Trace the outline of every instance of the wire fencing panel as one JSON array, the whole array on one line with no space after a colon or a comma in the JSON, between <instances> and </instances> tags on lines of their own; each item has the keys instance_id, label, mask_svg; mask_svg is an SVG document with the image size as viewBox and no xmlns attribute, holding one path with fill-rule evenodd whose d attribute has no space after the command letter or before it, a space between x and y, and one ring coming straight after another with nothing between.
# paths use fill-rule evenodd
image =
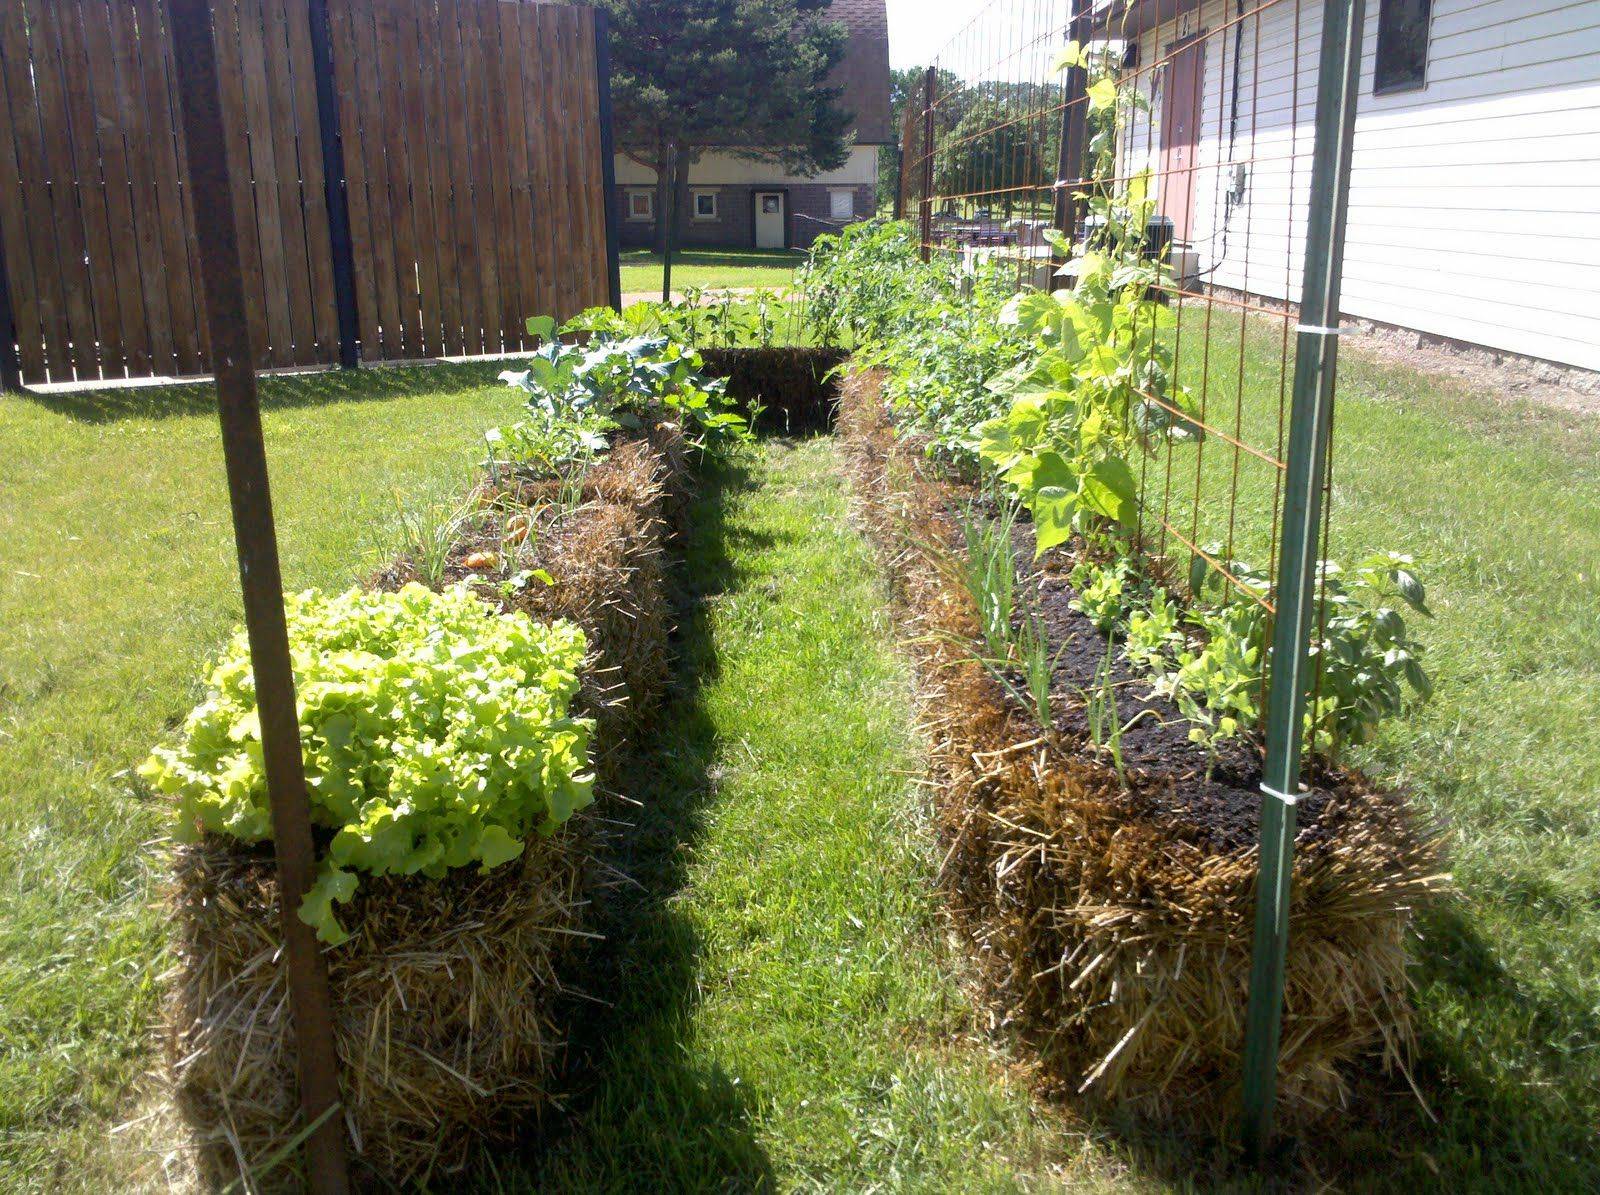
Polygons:
<instances>
[{"instance_id":1,"label":"wire fencing panel","mask_svg":"<svg viewBox=\"0 0 1600 1195\"><path fill-rule=\"evenodd\" d=\"M1301 273L1305 246L1323 7L1320 0L1204 0L1200 3L1135 2L1093 7L1064 0L991 0L941 52L909 101L903 131L902 212L919 233L925 257L944 257L966 268L997 262L1023 287L1053 288L1072 284L1054 274L1066 255L1048 239L1051 228L1065 234L1076 252L1108 248L1107 211L1146 189L1154 203L1143 237L1146 254L1171 266L1155 289L1172 318L1159 339L1171 359L1161 386L1140 389L1143 402L1195 427L1196 437L1164 437L1134 465L1138 486L1137 548L1178 588L1227 590L1272 614ZM1327 611L1326 576L1319 581L1319 622ZM1339 747L1336 727L1319 744L1331 755ZM1325 662L1316 655L1318 693Z\"/></svg>"},{"instance_id":2,"label":"wire fencing panel","mask_svg":"<svg viewBox=\"0 0 1600 1195\"><path fill-rule=\"evenodd\" d=\"M333 63L352 245L334 245L330 233L311 5L303 0L217 0L212 4L225 126L247 294L246 314L259 368L312 367L341 359L335 254L351 254L363 355L368 361L496 353L526 348L524 320L536 312L564 316L607 300L606 218L593 10L494 0L336 0L329 4ZM202 374L210 359L172 56L167 35L167 0L10 0L0 8L0 235L22 379L29 384Z\"/></svg>"}]
</instances>

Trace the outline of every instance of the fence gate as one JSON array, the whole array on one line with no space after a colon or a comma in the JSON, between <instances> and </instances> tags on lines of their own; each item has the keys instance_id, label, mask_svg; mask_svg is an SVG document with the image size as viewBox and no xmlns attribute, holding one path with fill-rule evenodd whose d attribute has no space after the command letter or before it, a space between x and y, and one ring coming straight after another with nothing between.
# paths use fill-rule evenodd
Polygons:
<instances>
[{"instance_id":1,"label":"fence gate","mask_svg":"<svg viewBox=\"0 0 1600 1195\"><path fill-rule=\"evenodd\" d=\"M341 360L341 309L366 361L509 352L527 347L523 321L531 314L568 315L611 298L599 58L593 9L499 0L212 0L224 120L246 279L247 318L259 369L323 365ZM0 246L23 381L33 383L205 373L209 360L196 243L164 0L6 0L0 7Z\"/></svg>"}]
</instances>

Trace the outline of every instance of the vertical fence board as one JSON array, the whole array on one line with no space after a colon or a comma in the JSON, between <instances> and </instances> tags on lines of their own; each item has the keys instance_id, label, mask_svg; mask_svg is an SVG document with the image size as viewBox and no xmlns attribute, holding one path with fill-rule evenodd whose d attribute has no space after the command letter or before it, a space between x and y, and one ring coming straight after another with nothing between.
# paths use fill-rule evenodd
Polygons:
<instances>
[{"instance_id":1,"label":"vertical fence board","mask_svg":"<svg viewBox=\"0 0 1600 1195\"><path fill-rule=\"evenodd\" d=\"M444 85L448 106L447 138L450 150L452 200L460 284L460 316L463 354L474 354L483 352L480 274L469 153L471 130L468 121L468 99L460 0L439 0L443 37L441 44L441 56L445 71Z\"/></svg>"},{"instance_id":2,"label":"vertical fence board","mask_svg":"<svg viewBox=\"0 0 1600 1195\"><path fill-rule=\"evenodd\" d=\"M315 328L309 285L309 264L304 233L304 206L296 141L296 116L288 56L288 42L284 6L274 0L265 0L260 6L264 64L271 123L269 143L282 236L285 297L289 315L290 342L285 355L289 364L300 364L314 359Z\"/></svg>"},{"instance_id":3,"label":"vertical fence board","mask_svg":"<svg viewBox=\"0 0 1600 1195\"><path fill-rule=\"evenodd\" d=\"M285 225L277 179L277 166L272 135L272 104L268 80L261 0L239 0L237 28L249 146L249 164L254 182L255 206L261 256L261 284L264 289L268 334L264 364L274 367L293 365Z\"/></svg>"},{"instance_id":4,"label":"vertical fence board","mask_svg":"<svg viewBox=\"0 0 1600 1195\"><path fill-rule=\"evenodd\" d=\"M442 285L434 176L431 168L430 137L414 138L410 147L414 215L421 311L421 353L427 357L445 354L441 295ZM403 113L407 129L428 128L428 95L431 89L431 76L424 73L430 56L428 41L421 36L419 22L426 18L427 5L407 4L397 29L405 66Z\"/></svg>"},{"instance_id":5,"label":"vertical fence board","mask_svg":"<svg viewBox=\"0 0 1600 1195\"><path fill-rule=\"evenodd\" d=\"M264 255L252 184L250 148L241 52L238 35L238 11L231 0L221 0L214 6L215 36L228 153L231 164L230 179L239 226L239 250L244 268L247 294L246 317L258 363L267 363L272 335L262 289L264 277ZM175 83L177 75L175 63L172 74Z\"/></svg>"},{"instance_id":6,"label":"vertical fence board","mask_svg":"<svg viewBox=\"0 0 1600 1195\"><path fill-rule=\"evenodd\" d=\"M539 313L534 306L538 265L533 244L534 228L530 195L527 122L521 98L526 86L520 47L518 5L500 4L498 8L499 31L498 40L505 69L504 87L511 186L511 208L516 237L514 268L519 310L513 312L512 330L516 347L529 347L525 318Z\"/></svg>"},{"instance_id":7,"label":"vertical fence board","mask_svg":"<svg viewBox=\"0 0 1600 1195\"><path fill-rule=\"evenodd\" d=\"M189 338L194 350L187 372L201 373L208 369L211 358L209 322L206 318L198 228L191 189L186 140L181 131L180 104L172 38L168 34L164 0L137 0L140 28L148 31L143 40L148 59L153 59L155 68L150 105L152 111L161 111L169 127L164 131L162 151L173 168L170 176L163 170L160 177L181 215L181 228L172 229L172 217L164 217L164 228L168 243L164 259L170 272L176 272L176 263L186 257L189 266L184 286L193 309L194 326ZM182 254L169 243L174 231L182 238ZM245 238L240 239L240 253L246 253ZM216 51L221 62L221 46ZM175 209L163 206L163 212Z\"/></svg>"},{"instance_id":8,"label":"vertical fence board","mask_svg":"<svg viewBox=\"0 0 1600 1195\"><path fill-rule=\"evenodd\" d=\"M96 0L94 18L99 31L92 41L97 57L97 105L107 153L104 163L109 186L114 178L122 180L113 190L123 224L119 251L129 270L125 282L136 310L142 310L144 336L129 335L127 365L130 375L173 373L175 365L170 306L163 276L153 162L145 148L152 140L147 111L138 99L137 40L131 5L124 2Z\"/></svg>"},{"instance_id":9,"label":"vertical fence board","mask_svg":"<svg viewBox=\"0 0 1600 1195\"><path fill-rule=\"evenodd\" d=\"M560 22L558 12L554 17L540 21L539 37L542 74L554 84L541 98L546 114L548 169L551 183L549 219L553 226L555 252L553 257L557 286L557 316L569 313L575 305L576 291L564 267L571 250L571 211L567 201L566 181L569 177L564 135L556 120L556 115L564 106L560 91Z\"/></svg>"},{"instance_id":10,"label":"vertical fence board","mask_svg":"<svg viewBox=\"0 0 1600 1195\"><path fill-rule=\"evenodd\" d=\"M424 139L433 225L431 237L436 255L439 289L437 298L441 323L441 350L446 356L463 354L462 301L454 221L450 151L447 139L450 134L446 73L437 48L443 44L445 25L437 0L426 0L418 9L422 94L428 126L437 132Z\"/></svg>"},{"instance_id":11,"label":"vertical fence board","mask_svg":"<svg viewBox=\"0 0 1600 1195\"><path fill-rule=\"evenodd\" d=\"M310 299L311 342L300 355L302 365L339 359L338 315L330 228L322 154L320 117L317 98L315 62L310 33L311 5L297 1L285 10L292 105L296 129L295 143L301 179L301 210L309 273L307 283Z\"/></svg>"},{"instance_id":12,"label":"vertical fence board","mask_svg":"<svg viewBox=\"0 0 1600 1195\"><path fill-rule=\"evenodd\" d=\"M550 183L547 146L548 124L542 97L546 94L543 88L528 86L522 93L523 119L527 131L528 195L531 214L530 239L532 251L543 265L537 273L536 282L529 295L531 314L558 315L553 232L550 217ZM539 59L537 24L539 14L531 6L518 5L517 9L518 23L518 55L526 77L536 80L544 77Z\"/></svg>"},{"instance_id":13,"label":"vertical fence board","mask_svg":"<svg viewBox=\"0 0 1600 1195\"><path fill-rule=\"evenodd\" d=\"M48 246L42 255L30 234L51 228L45 220L35 223L33 210L44 174L36 142L26 142L23 125L32 118L32 107L21 98L14 100L10 82L19 70L14 64L22 45L22 9L16 4L0 15L0 118L5 124L5 138L0 138L0 170L13 171L16 187L0 187L0 254L5 255L7 280L15 297L11 309L24 381L45 381L45 339L53 325L59 286L51 288L45 282L59 282L50 268L54 246ZM26 55L20 69L27 70Z\"/></svg>"},{"instance_id":14,"label":"vertical fence board","mask_svg":"<svg viewBox=\"0 0 1600 1195\"><path fill-rule=\"evenodd\" d=\"M596 15L594 9L575 10L578 66L573 76L580 173L575 181L577 197L585 212L585 232L584 263L607 258L606 206L612 199L605 185L604 140L601 134L596 49ZM606 305L610 300L608 275L585 268L579 276L583 307Z\"/></svg>"},{"instance_id":15,"label":"vertical fence board","mask_svg":"<svg viewBox=\"0 0 1600 1195\"><path fill-rule=\"evenodd\" d=\"M342 0L328 0L328 10L336 95L339 108L347 198L352 241L364 244L371 234L370 174L367 161L355 50L356 38L349 4ZM355 252L352 257L359 331L363 356L371 360L380 357L379 310L375 262L371 253Z\"/></svg>"},{"instance_id":16,"label":"vertical fence board","mask_svg":"<svg viewBox=\"0 0 1600 1195\"><path fill-rule=\"evenodd\" d=\"M50 85L44 74L58 72L59 101L43 106L46 145L60 146L64 153L55 174L64 191L69 188L76 196L76 220L70 203L62 210L66 221L79 228L91 320L89 329L74 329L75 364L80 377L100 378L102 362L120 362L122 355L121 323L110 246L110 231L101 184L92 107L88 94L88 68L76 3L43 3L34 11L48 58L38 81L41 89Z\"/></svg>"}]
</instances>

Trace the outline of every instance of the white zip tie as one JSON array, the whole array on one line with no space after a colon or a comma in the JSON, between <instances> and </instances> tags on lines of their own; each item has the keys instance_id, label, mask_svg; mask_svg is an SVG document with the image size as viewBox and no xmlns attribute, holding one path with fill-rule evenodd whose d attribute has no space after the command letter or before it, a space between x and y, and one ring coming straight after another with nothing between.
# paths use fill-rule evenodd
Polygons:
<instances>
[{"instance_id":1,"label":"white zip tie","mask_svg":"<svg viewBox=\"0 0 1600 1195\"><path fill-rule=\"evenodd\" d=\"M1308 325L1303 323L1296 325L1296 332L1308 333L1326 336L1337 336L1342 334L1344 330L1338 327Z\"/></svg>"},{"instance_id":2,"label":"white zip tie","mask_svg":"<svg viewBox=\"0 0 1600 1195\"><path fill-rule=\"evenodd\" d=\"M1262 782L1260 789L1263 793L1277 799L1287 806L1292 807L1296 806L1301 799L1303 794L1298 793L1291 795L1277 790Z\"/></svg>"}]
</instances>

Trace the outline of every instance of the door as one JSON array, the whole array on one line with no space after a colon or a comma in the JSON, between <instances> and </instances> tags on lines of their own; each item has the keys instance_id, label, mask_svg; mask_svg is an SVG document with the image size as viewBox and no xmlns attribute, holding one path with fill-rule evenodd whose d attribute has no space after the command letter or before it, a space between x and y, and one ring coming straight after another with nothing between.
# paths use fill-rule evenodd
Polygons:
<instances>
[{"instance_id":1,"label":"door","mask_svg":"<svg viewBox=\"0 0 1600 1195\"><path fill-rule=\"evenodd\" d=\"M786 247L786 206L784 193L780 191L759 191L754 193L755 209L755 244L757 248L782 249Z\"/></svg>"},{"instance_id":2,"label":"door","mask_svg":"<svg viewBox=\"0 0 1600 1195\"><path fill-rule=\"evenodd\" d=\"M1203 44L1198 38L1172 55L1167 69L1161 111L1161 153L1159 191L1161 213L1172 221L1174 239L1182 243L1191 240L1195 201L1195 155L1199 129L1203 88Z\"/></svg>"}]
</instances>

